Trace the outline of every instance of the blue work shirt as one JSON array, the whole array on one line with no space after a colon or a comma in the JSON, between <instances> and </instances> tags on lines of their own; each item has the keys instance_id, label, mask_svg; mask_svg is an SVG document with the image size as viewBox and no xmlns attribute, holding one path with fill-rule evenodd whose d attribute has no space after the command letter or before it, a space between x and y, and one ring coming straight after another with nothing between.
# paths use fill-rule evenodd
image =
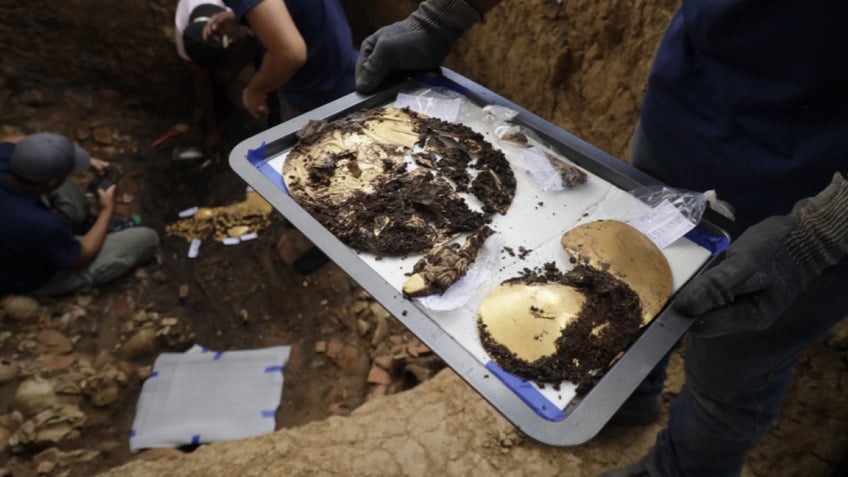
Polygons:
<instances>
[{"instance_id":1,"label":"blue work shirt","mask_svg":"<svg viewBox=\"0 0 848 477\"><path fill-rule=\"evenodd\" d=\"M38 197L31 195L9 183L9 158L16 145L9 143L0 143L0 225L0 294L30 292L42 286L60 269L67 268L79 255L81 247L80 243L63 220L44 206Z\"/></svg>"},{"instance_id":2,"label":"blue work shirt","mask_svg":"<svg viewBox=\"0 0 848 477\"><path fill-rule=\"evenodd\" d=\"M848 41L848 2L777 0L683 0L660 45L651 72L641 114L642 127L667 172L670 185L701 191L716 189L719 197L734 204L739 222L749 225L771 215L788 213L797 200L816 194L830 182L834 172L848 170L848 65L844 54Z\"/></svg>"},{"instance_id":3,"label":"blue work shirt","mask_svg":"<svg viewBox=\"0 0 848 477\"><path fill-rule=\"evenodd\" d=\"M337 0L285 0L285 4L307 47L307 60L294 76L281 87L279 92L284 99L296 108L303 111L310 110L351 92L354 90L354 74L357 52L353 45L352 34L343 9ZM225 4L232 10L240 22L246 23L245 13L264 0L224 0Z\"/></svg>"}]
</instances>

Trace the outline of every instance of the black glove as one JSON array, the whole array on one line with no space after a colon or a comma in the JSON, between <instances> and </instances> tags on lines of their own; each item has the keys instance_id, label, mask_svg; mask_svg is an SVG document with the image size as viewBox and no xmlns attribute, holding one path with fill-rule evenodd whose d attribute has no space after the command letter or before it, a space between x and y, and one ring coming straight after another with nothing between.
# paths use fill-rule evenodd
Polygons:
<instances>
[{"instance_id":1,"label":"black glove","mask_svg":"<svg viewBox=\"0 0 848 477\"><path fill-rule=\"evenodd\" d=\"M388 73L396 69L413 70L432 70L441 65L447 55L452 44L466 31L477 22L482 20L480 13L471 5L464 0L428 0L421 3L417 9L406 19L381 28L364 40L361 46L355 73L357 91L367 93L376 89Z\"/></svg>"},{"instance_id":2,"label":"black glove","mask_svg":"<svg viewBox=\"0 0 848 477\"><path fill-rule=\"evenodd\" d=\"M757 330L766 328L789 307L807 284L827 267L836 264L848 251L848 181L840 174L836 174L831 184L815 197L799 201L789 215L771 217L749 228L729 247L725 259L683 288L673 306L680 314L698 318L689 331L694 334L706 337L715 337L739 331Z\"/></svg>"}]
</instances>

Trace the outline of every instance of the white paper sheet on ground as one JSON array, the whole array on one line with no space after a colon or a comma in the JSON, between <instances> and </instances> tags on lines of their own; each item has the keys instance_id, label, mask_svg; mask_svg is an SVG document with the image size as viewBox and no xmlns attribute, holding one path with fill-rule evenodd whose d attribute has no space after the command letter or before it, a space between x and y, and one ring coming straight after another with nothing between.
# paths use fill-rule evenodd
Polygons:
<instances>
[{"instance_id":1,"label":"white paper sheet on ground","mask_svg":"<svg viewBox=\"0 0 848 477\"><path fill-rule=\"evenodd\" d=\"M148 448L171 447L245 438L271 432L275 429L275 415L281 399L283 383L283 370L290 353L290 346L278 346L263 349L217 352L195 347L185 353L163 353L156 359L151 376L145 381L137 404L135 417L129 440L130 450L134 452Z\"/></svg>"}]
</instances>

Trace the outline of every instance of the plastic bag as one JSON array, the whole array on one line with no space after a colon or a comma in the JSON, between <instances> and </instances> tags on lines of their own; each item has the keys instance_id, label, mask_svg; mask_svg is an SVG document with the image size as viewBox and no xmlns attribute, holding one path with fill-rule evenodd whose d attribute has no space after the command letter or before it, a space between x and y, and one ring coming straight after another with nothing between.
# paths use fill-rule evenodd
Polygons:
<instances>
[{"instance_id":1,"label":"plastic bag","mask_svg":"<svg viewBox=\"0 0 848 477\"><path fill-rule=\"evenodd\" d=\"M486 113L482 120L487 123L498 125L509 122L518 115L518 112L509 108L497 105L487 105L481 109Z\"/></svg>"},{"instance_id":2,"label":"plastic bag","mask_svg":"<svg viewBox=\"0 0 848 477\"><path fill-rule=\"evenodd\" d=\"M674 206L685 217L691 222L696 225L699 223L707 206L707 194L662 186L647 186L630 191L631 194L650 206L655 207L666 200Z\"/></svg>"}]
</instances>

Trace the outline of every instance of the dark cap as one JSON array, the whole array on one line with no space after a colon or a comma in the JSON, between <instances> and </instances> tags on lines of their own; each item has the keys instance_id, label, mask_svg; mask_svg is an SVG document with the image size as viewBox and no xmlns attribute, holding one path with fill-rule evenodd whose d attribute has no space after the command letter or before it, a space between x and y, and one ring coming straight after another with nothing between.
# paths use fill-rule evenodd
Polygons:
<instances>
[{"instance_id":1,"label":"dark cap","mask_svg":"<svg viewBox=\"0 0 848 477\"><path fill-rule=\"evenodd\" d=\"M64 136L58 134L45 132L28 135L16 145L9 160L9 169L14 175L32 182L40 183L64 177L74 171L83 171L89 167L89 154L83 149L75 146Z\"/></svg>"},{"instance_id":2,"label":"dark cap","mask_svg":"<svg viewBox=\"0 0 848 477\"><path fill-rule=\"evenodd\" d=\"M204 41L203 36L203 31L206 24L212 16L225 10L218 5L210 4L201 4L193 9L190 15L188 24L183 32L183 42L186 53L192 62L205 69L213 69L222 65L226 58L226 50L223 45L215 41Z\"/></svg>"}]
</instances>

